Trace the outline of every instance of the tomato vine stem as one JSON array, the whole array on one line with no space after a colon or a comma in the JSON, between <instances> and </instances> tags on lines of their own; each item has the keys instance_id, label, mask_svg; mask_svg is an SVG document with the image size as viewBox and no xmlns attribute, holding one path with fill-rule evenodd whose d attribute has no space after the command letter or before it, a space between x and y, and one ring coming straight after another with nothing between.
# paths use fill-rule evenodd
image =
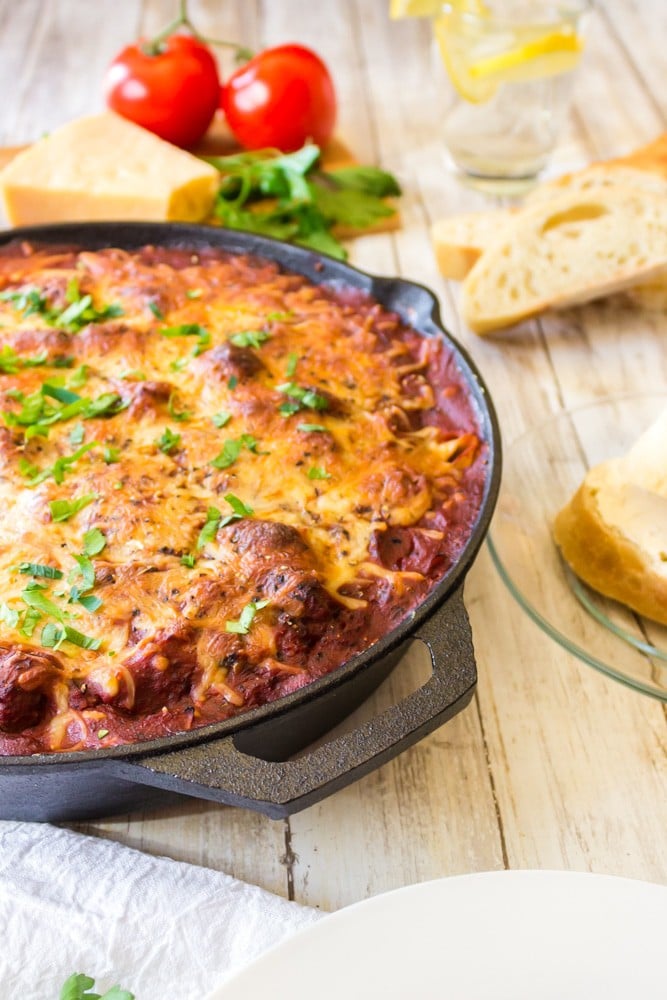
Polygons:
<instances>
[{"instance_id":1,"label":"tomato vine stem","mask_svg":"<svg viewBox=\"0 0 667 1000\"><path fill-rule=\"evenodd\" d=\"M184 28L203 44L219 46L233 49L236 61L240 63L250 60L254 54L250 49L237 43L226 40L215 39L202 35L191 21L188 10L188 0L180 0L179 7L179 15L156 35L142 46L143 50L147 55L156 56L162 51L163 43L173 34Z\"/></svg>"}]
</instances>

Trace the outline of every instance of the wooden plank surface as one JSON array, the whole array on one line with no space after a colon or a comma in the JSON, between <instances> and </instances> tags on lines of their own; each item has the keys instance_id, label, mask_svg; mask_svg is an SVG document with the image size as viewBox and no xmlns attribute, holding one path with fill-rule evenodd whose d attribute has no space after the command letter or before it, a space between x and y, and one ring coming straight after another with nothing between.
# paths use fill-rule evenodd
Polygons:
<instances>
[{"instance_id":1,"label":"wooden plank surface","mask_svg":"<svg viewBox=\"0 0 667 1000\"><path fill-rule=\"evenodd\" d=\"M667 883L667 779L664 705L607 679L562 650L532 623L511 597L483 549L467 580L465 594L473 629L479 672L478 693L469 707L439 731L353 786L283 822L246 811L190 801L159 812L82 825L78 828L157 853L208 865L302 902L331 910L384 890L437 876L505 867L576 869L627 875ZM528 323L509 333L482 341L463 327L458 310L459 289L439 277L429 243L428 224L446 213L493 206L491 199L462 185L450 171L439 125L443 80L434 70L428 21L389 22L383 0L281 0L280 4L196 0L191 13L206 33L259 46L296 39L317 49L334 71L340 100L340 134L360 158L396 172L404 187L400 231L359 238L351 246L352 262L375 273L397 273L432 286L440 299L444 321L470 352L486 378L498 410L506 443L563 408L618 393L667 387L667 315L640 311L622 297ZM26 143L64 120L102 107L100 80L109 58L140 31L151 32L171 16L176 5L160 0L84 3L72 0L0 0L0 86L4 95L0 144ZM656 29L666 18L662 0L615 0L595 12L569 124L549 171L573 168L595 158L625 153L667 127L664 81L666 56ZM361 712L373 712L404 696L425 678L424 658L415 646L391 679Z\"/></svg>"}]
</instances>

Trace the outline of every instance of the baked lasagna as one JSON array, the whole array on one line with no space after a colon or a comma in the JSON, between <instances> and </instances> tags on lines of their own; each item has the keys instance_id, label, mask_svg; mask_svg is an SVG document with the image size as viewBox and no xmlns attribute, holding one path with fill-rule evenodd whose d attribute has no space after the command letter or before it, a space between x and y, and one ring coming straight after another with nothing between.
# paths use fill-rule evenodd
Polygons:
<instances>
[{"instance_id":1,"label":"baked lasagna","mask_svg":"<svg viewBox=\"0 0 667 1000\"><path fill-rule=\"evenodd\" d=\"M293 692L341 665L395 627L433 588L461 552L478 517L486 481L488 449L480 437L477 414L451 351L442 339L423 336L359 291L316 284L269 261L215 250L197 251L151 246L133 250L42 247L15 241L0 251L0 753L47 753L136 742L216 722Z\"/></svg>"}]
</instances>

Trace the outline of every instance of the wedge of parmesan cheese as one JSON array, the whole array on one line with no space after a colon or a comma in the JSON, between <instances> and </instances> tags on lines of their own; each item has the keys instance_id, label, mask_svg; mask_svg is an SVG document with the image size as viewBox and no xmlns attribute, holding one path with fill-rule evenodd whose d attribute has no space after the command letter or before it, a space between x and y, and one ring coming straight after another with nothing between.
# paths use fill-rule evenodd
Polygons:
<instances>
[{"instance_id":1,"label":"wedge of parmesan cheese","mask_svg":"<svg viewBox=\"0 0 667 1000\"><path fill-rule=\"evenodd\" d=\"M51 222L97 220L203 221L211 214L218 183L219 173L210 165L112 112L103 113L75 120L55 130L15 157L0 173L0 190L8 222L13 225L27 225Z\"/></svg>"}]
</instances>

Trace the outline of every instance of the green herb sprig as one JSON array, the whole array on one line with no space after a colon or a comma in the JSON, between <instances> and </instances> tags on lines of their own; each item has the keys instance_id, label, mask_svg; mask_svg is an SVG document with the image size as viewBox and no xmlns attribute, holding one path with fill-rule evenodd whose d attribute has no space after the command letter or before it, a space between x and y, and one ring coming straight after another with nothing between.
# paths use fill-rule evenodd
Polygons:
<instances>
[{"instance_id":1,"label":"green herb sprig","mask_svg":"<svg viewBox=\"0 0 667 1000\"><path fill-rule=\"evenodd\" d=\"M310 143L295 152L283 155L272 149L238 153L230 156L206 158L222 175L214 213L225 226L287 240L345 260L348 253L336 235L336 226L363 230L395 214L395 208L384 199L401 194L400 185L390 173L371 166L354 166L332 170L321 169L319 146Z\"/></svg>"}]
</instances>

